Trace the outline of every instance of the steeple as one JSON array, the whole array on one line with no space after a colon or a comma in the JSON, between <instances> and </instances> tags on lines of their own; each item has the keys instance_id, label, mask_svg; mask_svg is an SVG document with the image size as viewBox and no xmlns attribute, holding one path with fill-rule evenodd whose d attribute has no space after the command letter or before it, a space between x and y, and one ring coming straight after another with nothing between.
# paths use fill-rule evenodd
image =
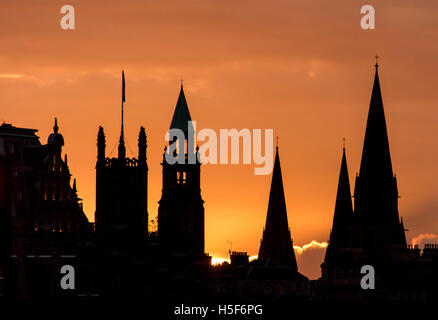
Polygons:
<instances>
[{"instance_id":1,"label":"steeple","mask_svg":"<svg viewBox=\"0 0 438 320\"><path fill-rule=\"evenodd\" d=\"M376 62L374 81L369 109L359 174L356 178L354 198L354 211L355 215L361 222L362 226L367 233L366 237L373 246L384 245L382 246L407 245L404 239L404 232L401 227L398 210L398 194L396 177L393 174L388 137L379 77L379 66ZM386 228L385 232L385 238L377 233L382 232L382 228Z\"/></svg>"},{"instance_id":2,"label":"steeple","mask_svg":"<svg viewBox=\"0 0 438 320\"><path fill-rule=\"evenodd\" d=\"M191 121L191 118L188 107L183 88L183 84L181 82L181 86L180 93L178 99L173 116L170 127L170 129L179 129L183 131L185 135L185 136L187 140L189 126L188 128L188 122Z\"/></svg>"},{"instance_id":3,"label":"steeple","mask_svg":"<svg viewBox=\"0 0 438 320\"><path fill-rule=\"evenodd\" d=\"M266 224L262 240L260 247L258 259L263 260L271 259L286 266L289 266L297 269L297 265L288 224L287 214L284 191L279 156L278 147L277 145L272 177L268 208L267 213Z\"/></svg>"},{"instance_id":4,"label":"steeple","mask_svg":"<svg viewBox=\"0 0 438 320\"><path fill-rule=\"evenodd\" d=\"M376 63L375 68L376 68L373 87L370 104L364 142L362 156L360 171L360 176L383 176L392 178L393 174L390 154L387 130L383 104L380 85L378 70L379 65Z\"/></svg>"},{"instance_id":5,"label":"steeple","mask_svg":"<svg viewBox=\"0 0 438 320\"><path fill-rule=\"evenodd\" d=\"M163 250L168 252L182 254L195 259L200 259L205 262L204 255L204 239L205 235L204 224L204 201L201 195L200 179L201 173L201 163L198 161L190 140L188 136L189 130L188 123L191 119L186 100L182 83L181 88L169 130L178 129L184 132L185 136L184 141L177 141L181 144L184 143L184 148L179 148L178 151L185 155L189 162L179 163L169 163L166 159L166 154L171 151L166 147L163 155L162 170L163 176L162 183L162 194L159 202L158 215L158 236ZM174 138L169 145L169 146L176 142ZM191 162L191 156L194 156L195 161ZM178 152L174 150L175 156Z\"/></svg>"},{"instance_id":6,"label":"steeple","mask_svg":"<svg viewBox=\"0 0 438 320\"><path fill-rule=\"evenodd\" d=\"M348 227L351 222L353 215L353 210L350 187L348 170L346 158L345 147L344 145L338 184L338 185L334 215L333 222L332 231L330 235L330 244L333 246L342 246L347 245L347 237Z\"/></svg>"}]
</instances>

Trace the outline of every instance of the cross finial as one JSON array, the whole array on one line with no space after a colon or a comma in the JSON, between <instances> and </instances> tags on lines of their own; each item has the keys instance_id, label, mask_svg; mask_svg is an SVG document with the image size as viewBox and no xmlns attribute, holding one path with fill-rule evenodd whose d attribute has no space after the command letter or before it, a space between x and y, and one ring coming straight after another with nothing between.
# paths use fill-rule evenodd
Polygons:
<instances>
[{"instance_id":1,"label":"cross finial","mask_svg":"<svg viewBox=\"0 0 438 320\"><path fill-rule=\"evenodd\" d=\"M375 66L376 70L377 70L379 66L378 61L379 56L377 55L375 56L376 62Z\"/></svg>"}]
</instances>

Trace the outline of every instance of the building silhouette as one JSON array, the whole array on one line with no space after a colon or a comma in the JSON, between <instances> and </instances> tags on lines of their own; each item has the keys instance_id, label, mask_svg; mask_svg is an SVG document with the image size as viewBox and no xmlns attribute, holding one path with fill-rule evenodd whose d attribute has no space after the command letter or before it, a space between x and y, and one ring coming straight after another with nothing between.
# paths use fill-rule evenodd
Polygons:
<instances>
[{"instance_id":1,"label":"building silhouette","mask_svg":"<svg viewBox=\"0 0 438 320\"><path fill-rule=\"evenodd\" d=\"M382 248L401 247L406 247L405 231L398 212L398 193L396 176L393 174L382 98L378 73L378 64L376 64L375 76L367 122L359 174L356 178L354 197L355 219L359 220L361 239L356 239L363 245L372 248L378 247Z\"/></svg>"},{"instance_id":2,"label":"building silhouette","mask_svg":"<svg viewBox=\"0 0 438 320\"><path fill-rule=\"evenodd\" d=\"M77 260L77 244L87 237L93 228L83 211L81 200L77 197L76 180L71 185L71 177L66 154L62 160L62 149L65 140L59 130L56 117L55 124L46 144L41 144L35 130L15 127L5 123L0 126L0 233L1 241L0 264L0 294L12 300L52 299L63 294L59 287L59 273L52 272L67 264L74 264Z\"/></svg>"},{"instance_id":3,"label":"building silhouette","mask_svg":"<svg viewBox=\"0 0 438 320\"><path fill-rule=\"evenodd\" d=\"M12 300L120 301L138 299L155 303L216 303L220 301L251 303L281 302L288 306L292 301L322 300L436 300L438 283L438 245L426 244L424 250L407 245L403 220L399 217L397 180L392 167L377 64L376 66L360 168L355 182L353 207L345 146L343 150L333 220L320 280L310 281L299 272L288 223L284 189L278 147L276 151L265 226L257 259L251 262L247 252L230 251L231 263L213 267L204 246L204 201L201 195L201 165L192 134L191 118L182 84L170 127L184 135L170 140L164 151L162 165L162 191L158 212L158 232L148 231L148 175L146 131L142 126L138 133L138 157L130 158L126 156L123 116L125 95L123 74L121 130L117 157L107 155L104 129L99 127L97 140L95 224L88 222L78 196L76 180L72 182L66 154L62 159L63 136L59 131L57 119L46 144L41 144L35 129L18 128L8 124L0 125L0 298ZM60 268L66 265L73 266L76 271L77 284L74 290L63 290L60 286ZM361 289L361 268L365 265L374 266L376 274L376 290ZM179 155L183 161L173 163L168 159Z\"/></svg>"},{"instance_id":4,"label":"building silhouette","mask_svg":"<svg viewBox=\"0 0 438 320\"><path fill-rule=\"evenodd\" d=\"M147 147L145 129L141 126L138 139L138 158L127 158L124 140L123 123L118 148L118 156L111 158L105 156L105 136L103 128L99 127L97 142L98 152L96 166L96 201L95 224L96 231L101 240L112 247L129 250L142 245L147 235L148 229L147 195L148 179L148 170L146 152Z\"/></svg>"},{"instance_id":5,"label":"building silhouette","mask_svg":"<svg viewBox=\"0 0 438 320\"><path fill-rule=\"evenodd\" d=\"M332 227L324 261L321 266L322 275L318 282L316 294L318 299L339 299L416 300L432 299L437 297L434 288L437 283L438 276L432 271L437 265L438 251L421 253L419 248L407 245L403 220L399 217L397 180L392 168L389 145L377 64L376 62L374 80L359 173L356 177L354 195L354 211L352 203L345 148L344 146ZM376 290L363 290L360 285L361 268L366 265L372 265L376 273Z\"/></svg>"},{"instance_id":6,"label":"building silhouette","mask_svg":"<svg viewBox=\"0 0 438 320\"><path fill-rule=\"evenodd\" d=\"M204 247L204 201L201 196L200 179L201 164L198 159L198 148L195 149L194 145L190 143L193 137L188 137L192 134L189 127L191 119L187 103L182 84L170 127L170 130L175 129L181 130L184 134L184 150L179 149L178 152L184 152L183 163L178 163L170 164L166 159L166 153L171 152L170 148L166 147L163 155L162 167L163 177L162 195L159 202L158 217L158 235L161 244L165 250L171 253L179 253L201 260L205 258ZM177 139L173 139L169 144L178 144ZM189 160L192 156L194 160L192 164ZM172 153L177 156L177 149Z\"/></svg>"}]
</instances>

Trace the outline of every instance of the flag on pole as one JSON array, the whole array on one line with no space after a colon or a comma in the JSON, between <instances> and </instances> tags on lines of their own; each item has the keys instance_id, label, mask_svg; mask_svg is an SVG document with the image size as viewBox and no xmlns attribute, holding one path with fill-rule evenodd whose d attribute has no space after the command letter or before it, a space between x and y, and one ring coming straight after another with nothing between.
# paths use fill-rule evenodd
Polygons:
<instances>
[{"instance_id":1,"label":"flag on pole","mask_svg":"<svg viewBox=\"0 0 438 320\"><path fill-rule=\"evenodd\" d=\"M122 102L125 102L125 81L124 72L122 69Z\"/></svg>"}]
</instances>

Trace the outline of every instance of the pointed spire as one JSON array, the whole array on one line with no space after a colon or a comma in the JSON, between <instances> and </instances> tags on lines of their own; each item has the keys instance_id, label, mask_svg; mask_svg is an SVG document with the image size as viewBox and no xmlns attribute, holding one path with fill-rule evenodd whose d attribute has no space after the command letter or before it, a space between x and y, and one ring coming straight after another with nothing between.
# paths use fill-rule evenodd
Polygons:
<instances>
[{"instance_id":1,"label":"pointed spire","mask_svg":"<svg viewBox=\"0 0 438 320\"><path fill-rule=\"evenodd\" d=\"M287 213L285 199L280 163L279 156L278 147L277 145L272 177L268 208L265 228L259 252L259 259L262 260L272 259L284 265L290 266L297 269L297 265L295 255L292 244L290 232L288 225Z\"/></svg>"},{"instance_id":2,"label":"pointed spire","mask_svg":"<svg viewBox=\"0 0 438 320\"><path fill-rule=\"evenodd\" d=\"M343 152L340 171L338 185L334 214L332 229L330 236L330 244L333 246L340 246L347 245L347 237L348 227L351 222L353 215L353 210L349 178L347 163L346 159L345 144L345 138L344 141Z\"/></svg>"},{"instance_id":3,"label":"pointed spire","mask_svg":"<svg viewBox=\"0 0 438 320\"><path fill-rule=\"evenodd\" d=\"M191 121L191 118L187 103L184 92L183 88L183 84L181 81L181 87L180 92L171 123L170 128L171 129L178 129L182 130L185 134L187 140L189 126L188 128L188 122Z\"/></svg>"},{"instance_id":4,"label":"pointed spire","mask_svg":"<svg viewBox=\"0 0 438 320\"><path fill-rule=\"evenodd\" d=\"M393 175L390 154L388 137L385 117L381 92L378 70L378 65L376 62L376 69L368 116L360 170L360 176L367 175L373 175L378 176L382 175L392 177Z\"/></svg>"},{"instance_id":5,"label":"pointed spire","mask_svg":"<svg viewBox=\"0 0 438 320\"><path fill-rule=\"evenodd\" d=\"M375 69L376 68L366 128L359 174L356 180L354 202L354 214L361 222L362 226L370 230L376 230L375 227L382 229L387 228L385 231L385 237L369 232L368 239L362 238L365 244L373 242L375 245L386 246L399 246L405 244L404 231L400 230L400 223L398 209L398 200L397 181L393 174L388 136L378 71L379 64L376 61Z\"/></svg>"},{"instance_id":6,"label":"pointed spire","mask_svg":"<svg viewBox=\"0 0 438 320\"><path fill-rule=\"evenodd\" d=\"M77 195L77 191L76 178L74 178L73 185L72 189L74 194Z\"/></svg>"}]
</instances>

